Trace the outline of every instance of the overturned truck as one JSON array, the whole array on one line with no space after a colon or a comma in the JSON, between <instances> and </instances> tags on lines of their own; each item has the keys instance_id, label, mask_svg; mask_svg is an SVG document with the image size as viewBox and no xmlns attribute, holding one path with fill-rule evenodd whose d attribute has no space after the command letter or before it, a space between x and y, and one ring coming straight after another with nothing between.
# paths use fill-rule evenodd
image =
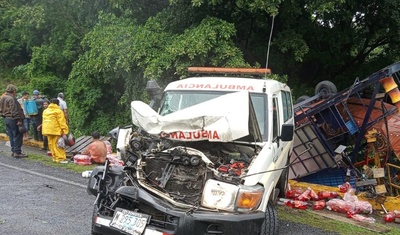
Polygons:
<instances>
[{"instance_id":1,"label":"overturned truck","mask_svg":"<svg viewBox=\"0 0 400 235\"><path fill-rule=\"evenodd\" d=\"M356 79L353 85L342 91L338 92L332 82L324 81L316 86L315 96L311 97L302 96L298 103L294 105L295 119L295 130L294 145L290 160L289 179L298 179L321 171L328 168L342 168L351 169L352 174L357 180L361 180L363 176L362 167L367 166L382 168L400 159L400 93L398 87L400 76L400 63L395 63L373 74L362 80Z\"/></svg>"}]
</instances>

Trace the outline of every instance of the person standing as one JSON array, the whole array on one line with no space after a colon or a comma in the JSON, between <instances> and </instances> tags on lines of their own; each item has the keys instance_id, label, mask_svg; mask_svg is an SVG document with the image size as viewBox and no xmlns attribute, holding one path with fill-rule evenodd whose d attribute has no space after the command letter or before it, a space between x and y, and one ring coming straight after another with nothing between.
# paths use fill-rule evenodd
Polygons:
<instances>
[{"instance_id":1,"label":"person standing","mask_svg":"<svg viewBox=\"0 0 400 235\"><path fill-rule=\"evenodd\" d=\"M10 140L11 149L12 153L12 157L19 158L27 157L27 155L22 152L23 134L19 131L19 127L23 125L24 115L23 110L16 97L16 93L17 89L13 84L9 84L6 89L5 95L1 97L0 102L0 113L4 120L7 134Z\"/></svg>"},{"instance_id":2,"label":"person standing","mask_svg":"<svg viewBox=\"0 0 400 235\"><path fill-rule=\"evenodd\" d=\"M34 90L32 94L32 99L35 100L36 105L37 107L38 113L34 115L30 115L33 131L35 141L43 141L43 137L41 132L36 130L38 129L37 128L42 122L43 104L44 100L40 97L40 93L38 90Z\"/></svg>"},{"instance_id":3,"label":"person standing","mask_svg":"<svg viewBox=\"0 0 400 235\"><path fill-rule=\"evenodd\" d=\"M22 96L18 101L20 104L23 110L24 114L25 117L23 121L23 125L24 125L27 131L23 134L23 139L25 140L29 139L30 122L30 118L26 111L24 107L24 102L29 99L29 93L27 91L23 91Z\"/></svg>"},{"instance_id":4,"label":"person standing","mask_svg":"<svg viewBox=\"0 0 400 235\"><path fill-rule=\"evenodd\" d=\"M67 133L68 135L69 129L63 112L59 106L59 100L56 98L52 98L50 101L50 105L43 112L42 133L47 137L48 141L48 148L52 154L53 162L62 163L62 164L67 163L66 158L66 153L64 148L60 148L57 143L60 137L66 138Z\"/></svg>"},{"instance_id":5,"label":"person standing","mask_svg":"<svg viewBox=\"0 0 400 235\"><path fill-rule=\"evenodd\" d=\"M69 123L68 114L67 104L65 100L65 94L60 92L57 97L57 98L59 101L59 105L65 116L66 122L67 120L67 124Z\"/></svg>"},{"instance_id":6,"label":"person standing","mask_svg":"<svg viewBox=\"0 0 400 235\"><path fill-rule=\"evenodd\" d=\"M48 140L46 136L42 133L43 137L43 146L42 150L47 151L48 151L49 147L48 149ZM49 106L49 102L46 98L43 103L43 110L44 110ZM42 122L37 128L38 131L41 131L42 127Z\"/></svg>"}]
</instances>

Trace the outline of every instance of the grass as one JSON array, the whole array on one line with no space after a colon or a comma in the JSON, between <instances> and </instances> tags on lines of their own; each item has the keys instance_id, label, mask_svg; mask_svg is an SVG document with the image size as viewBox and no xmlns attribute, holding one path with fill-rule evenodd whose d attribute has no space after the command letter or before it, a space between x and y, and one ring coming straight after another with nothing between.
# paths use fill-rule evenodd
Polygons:
<instances>
[{"instance_id":1,"label":"grass","mask_svg":"<svg viewBox=\"0 0 400 235\"><path fill-rule=\"evenodd\" d=\"M282 206L277 206L280 221L281 220L289 221L308 225L317 228L321 229L325 231L334 232L343 235L375 235L378 233L352 224L331 219L315 214L307 210L292 209L288 207ZM373 225L382 229L388 229L389 231L383 234L388 235L400 235L400 230L389 224L382 224L377 222Z\"/></svg>"},{"instance_id":2,"label":"grass","mask_svg":"<svg viewBox=\"0 0 400 235\"><path fill-rule=\"evenodd\" d=\"M91 170L92 170L97 166L96 164L88 165L81 165L75 164L72 162L71 162L67 164L61 164L53 162L51 157L47 156L41 155L30 154L28 159L26 160L32 161L39 162L47 166L50 166L60 168L68 169L75 172L80 173L84 171Z\"/></svg>"}]
</instances>

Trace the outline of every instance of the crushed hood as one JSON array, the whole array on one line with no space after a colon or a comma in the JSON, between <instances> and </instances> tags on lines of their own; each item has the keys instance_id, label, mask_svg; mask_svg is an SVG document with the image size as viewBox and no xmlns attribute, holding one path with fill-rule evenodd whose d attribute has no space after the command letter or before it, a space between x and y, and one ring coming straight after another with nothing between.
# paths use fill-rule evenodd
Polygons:
<instances>
[{"instance_id":1,"label":"crushed hood","mask_svg":"<svg viewBox=\"0 0 400 235\"><path fill-rule=\"evenodd\" d=\"M132 118L133 124L141 128L149 134L158 135L172 139L188 141L195 141L208 140L214 142L226 142L236 140L261 142L262 138L256 118L255 112L250 97L249 92L245 91L230 93L202 103L162 116L157 113L148 105L140 101L133 101L131 104Z\"/></svg>"}]
</instances>

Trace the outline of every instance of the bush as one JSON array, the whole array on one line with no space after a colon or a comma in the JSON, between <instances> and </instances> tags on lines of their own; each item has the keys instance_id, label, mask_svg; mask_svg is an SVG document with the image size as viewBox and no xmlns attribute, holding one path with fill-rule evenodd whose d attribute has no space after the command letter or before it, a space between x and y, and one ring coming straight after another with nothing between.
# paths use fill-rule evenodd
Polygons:
<instances>
[{"instance_id":1,"label":"bush","mask_svg":"<svg viewBox=\"0 0 400 235\"><path fill-rule=\"evenodd\" d=\"M4 121L1 121L0 124L0 133L6 133L6 130Z\"/></svg>"}]
</instances>

